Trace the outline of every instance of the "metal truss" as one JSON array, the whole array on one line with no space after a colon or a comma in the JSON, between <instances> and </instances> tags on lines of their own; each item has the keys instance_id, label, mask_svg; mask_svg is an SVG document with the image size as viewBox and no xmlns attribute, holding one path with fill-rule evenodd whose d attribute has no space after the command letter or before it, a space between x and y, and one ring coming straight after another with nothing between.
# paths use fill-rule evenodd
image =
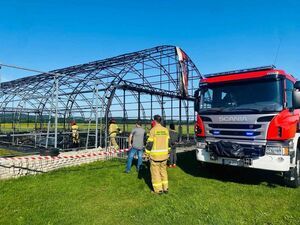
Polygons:
<instances>
[{"instance_id":1,"label":"metal truss","mask_svg":"<svg viewBox=\"0 0 300 225\"><path fill-rule=\"evenodd\" d=\"M159 46L156 47L92 62L55 70L49 72L1 83L0 88L0 133L22 133L22 124L31 121L34 125L35 133L47 132L47 146L54 123L55 125L54 147L64 148L58 142L57 132L66 133L70 130L69 123L73 120L88 121L87 134L91 133L91 123L96 124L95 139L95 147L100 146L97 141L103 132L107 134L103 127L107 127L109 117L120 118L124 129L131 119L149 121L155 113L162 114L165 122L174 121L181 125L183 121L189 126L189 121L194 120L194 113L191 107L193 103L193 92L197 88L201 74L187 54L184 62L188 75L187 95L182 95L182 80L181 75L182 69L176 46ZM10 121L12 130L7 132L1 124L5 124L5 121ZM99 136L97 131L102 129ZM86 143L87 148L90 143ZM11 144L19 144L15 142Z\"/></svg>"}]
</instances>

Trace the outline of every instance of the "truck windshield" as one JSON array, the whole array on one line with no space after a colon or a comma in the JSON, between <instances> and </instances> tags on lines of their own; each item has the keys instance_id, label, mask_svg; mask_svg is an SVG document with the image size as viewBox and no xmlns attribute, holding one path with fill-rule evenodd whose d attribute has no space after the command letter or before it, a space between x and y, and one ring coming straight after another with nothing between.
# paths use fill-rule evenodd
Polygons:
<instances>
[{"instance_id":1,"label":"truck windshield","mask_svg":"<svg viewBox=\"0 0 300 225\"><path fill-rule=\"evenodd\" d=\"M201 99L199 113L204 114L234 113L253 113L272 112L281 111L283 108L283 99L282 82L279 80L268 80L264 81L260 80L261 81L254 81L240 82L224 84L219 84L215 85L211 84L201 90Z\"/></svg>"}]
</instances>

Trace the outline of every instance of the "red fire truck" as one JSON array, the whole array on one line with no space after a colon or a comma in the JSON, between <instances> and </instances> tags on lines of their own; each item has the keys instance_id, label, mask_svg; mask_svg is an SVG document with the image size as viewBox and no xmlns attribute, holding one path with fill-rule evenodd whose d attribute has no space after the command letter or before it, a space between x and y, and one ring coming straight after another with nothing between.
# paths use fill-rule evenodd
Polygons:
<instances>
[{"instance_id":1,"label":"red fire truck","mask_svg":"<svg viewBox=\"0 0 300 225\"><path fill-rule=\"evenodd\" d=\"M197 113L197 121L195 125L195 131L197 139L197 148L196 153L197 159L203 163L212 163L233 166L237 166L282 172L284 178L287 184L292 187L298 187L300 184L300 171L300 128L299 124L300 108L300 81L298 81L291 75L282 70L277 69L273 66L267 66L256 68L226 72L207 75L200 81L199 89L195 92L195 110Z\"/></svg>"}]
</instances>

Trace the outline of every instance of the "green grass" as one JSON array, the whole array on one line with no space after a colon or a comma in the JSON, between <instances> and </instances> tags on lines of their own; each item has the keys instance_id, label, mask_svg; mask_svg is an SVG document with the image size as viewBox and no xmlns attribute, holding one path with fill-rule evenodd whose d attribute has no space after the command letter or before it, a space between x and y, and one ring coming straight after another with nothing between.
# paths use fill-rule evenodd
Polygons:
<instances>
[{"instance_id":1,"label":"green grass","mask_svg":"<svg viewBox=\"0 0 300 225\"><path fill-rule=\"evenodd\" d=\"M0 181L0 224L71 224L188 224L280 224L284 225L291 224L300 224L300 189L293 189L284 187L279 176L272 173L246 169L210 167L205 169L199 169L194 158L194 152L179 153L178 165L177 169L169 169L170 194L159 196L150 193L148 173L142 173L139 178L134 169L130 174L123 174L124 162L115 160L103 162L98 162L82 166L63 169L42 175L25 177L15 180Z\"/></svg>"},{"instance_id":2,"label":"green grass","mask_svg":"<svg viewBox=\"0 0 300 225\"><path fill-rule=\"evenodd\" d=\"M11 155L18 156L23 155L23 153L17 151L5 149L0 148L0 156L7 156Z\"/></svg>"},{"instance_id":3,"label":"green grass","mask_svg":"<svg viewBox=\"0 0 300 225\"><path fill-rule=\"evenodd\" d=\"M15 131L16 133L21 132L30 132L34 131L35 127L35 123L19 123L15 125ZM12 123L0 123L0 130L5 133L12 133L13 131ZM82 131L88 130L89 125L87 124L89 123L78 123L77 125L79 126L79 130ZM125 126L125 130L126 132L130 132L135 126L135 124L126 124ZM185 135L188 133L187 130L187 126L183 121L182 130L183 135ZM189 128L189 134L192 135L194 134L194 125L190 123ZM58 128L59 130L63 130L64 126L62 123L58 123ZM94 131L96 127L95 123L92 123L90 127L91 130ZM143 129L144 128L148 131L149 128L150 130L150 124L143 125ZM43 123L43 129L47 130L47 123ZM51 128L50 128L53 133L54 130L54 123L51 123ZM123 131L123 124L118 124L119 128ZM39 123L37 126L38 130L40 128ZM101 128L100 123L98 126L99 130ZM178 132L178 127L176 124L176 129ZM167 128L169 128L169 125L167 125ZM68 126L66 126L67 130Z\"/></svg>"}]
</instances>

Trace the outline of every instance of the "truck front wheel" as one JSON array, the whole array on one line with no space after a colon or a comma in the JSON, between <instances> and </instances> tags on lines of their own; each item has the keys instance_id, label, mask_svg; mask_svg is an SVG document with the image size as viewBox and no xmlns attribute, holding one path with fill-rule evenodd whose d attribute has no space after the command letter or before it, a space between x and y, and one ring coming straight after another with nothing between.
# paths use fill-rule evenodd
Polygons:
<instances>
[{"instance_id":1,"label":"truck front wheel","mask_svg":"<svg viewBox=\"0 0 300 225\"><path fill-rule=\"evenodd\" d=\"M290 169L290 171L286 172L284 175L285 182L287 185L287 186L295 188L300 186L300 150L298 149L297 148L296 159L296 165L295 167Z\"/></svg>"}]
</instances>

